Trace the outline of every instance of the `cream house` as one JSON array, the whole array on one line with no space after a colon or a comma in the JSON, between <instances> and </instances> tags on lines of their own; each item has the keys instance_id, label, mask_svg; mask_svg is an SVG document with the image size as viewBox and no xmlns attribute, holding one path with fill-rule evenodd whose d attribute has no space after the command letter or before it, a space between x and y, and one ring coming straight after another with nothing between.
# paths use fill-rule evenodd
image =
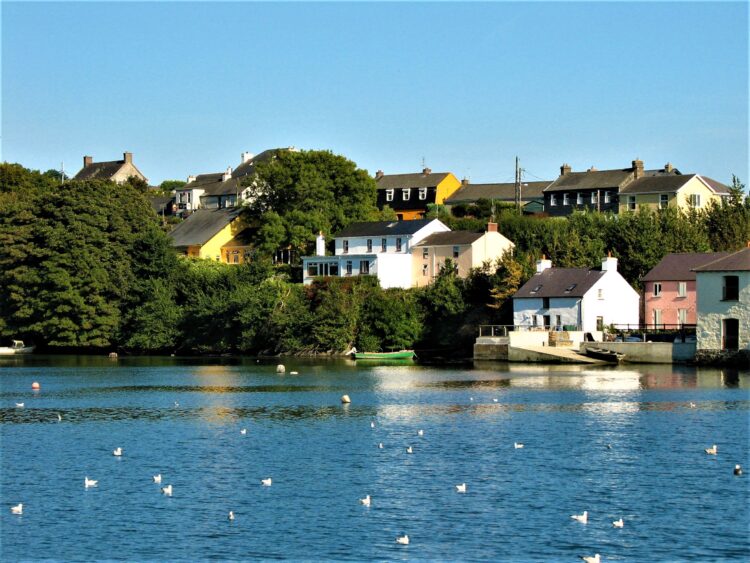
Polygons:
<instances>
[{"instance_id":1,"label":"cream house","mask_svg":"<svg viewBox=\"0 0 750 563\"><path fill-rule=\"evenodd\" d=\"M692 208L701 209L709 205L711 201L720 202L722 198L730 196L730 192L728 187L712 179L696 174L684 175L662 175L642 177L628 184L620 190L619 201L619 212L634 211L640 208L647 207L653 209L664 209L668 207L676 207L686 210Z\"/></svg>"},{"instance_id":2,"label":"cream house","mask_svg":"<svg viewBox=\"0 0 750 563\"><path fill-rule=\"evenodd\" d=\"M83 167L72 180L106 180L121 184L125 182L131 177L135 177L146 182L149 181L133 163L133 156L131 152L123 152L123 160L100 162L95 163L92 156L83 156Z\"/></svg>"},{"instance_id":3,"label":"cream house","mask_svg":"<svg viewBox=\"0 0 750 563\"><path fill-rule=\"evenodd\" d=\"M487 232L450 231L435 233L425 238L414 246L412 253L412 276L415 286L421 286L428 285L441 271L448 260L452 261L460 277L466 277L472 268L480 267L485 261L494 261L500 258L507 252L512 251L515 245L508 239L498 232L496 223L488 223Z\"/></svg>"}]
</instances>

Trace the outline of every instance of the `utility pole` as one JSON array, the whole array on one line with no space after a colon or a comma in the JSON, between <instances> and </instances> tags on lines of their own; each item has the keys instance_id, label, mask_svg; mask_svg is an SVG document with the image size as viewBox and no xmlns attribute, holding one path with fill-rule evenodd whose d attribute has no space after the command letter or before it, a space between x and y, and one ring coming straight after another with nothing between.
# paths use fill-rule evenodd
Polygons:
<instances>
[{"instance_id":1,"label":"utility pole","mask_svg":"<svg viewBox=\"0 0 750 563\"><path fill-rule=\"evenodd\" d=\"M519 166L519 159L516 155L515 162L515 199L516 207L520 214L521 208L521 170Z\"/></svg>"},{"instance_id":2,"label":"utility pole","mask_svg":"<svg viewBox=\"0 0 750 563\"><path fill-rule=\"evenodd\" d=\"M64 182L65 177L64 168L64 162L61 162L61 186Z\"/></svg>"}]
</instances>

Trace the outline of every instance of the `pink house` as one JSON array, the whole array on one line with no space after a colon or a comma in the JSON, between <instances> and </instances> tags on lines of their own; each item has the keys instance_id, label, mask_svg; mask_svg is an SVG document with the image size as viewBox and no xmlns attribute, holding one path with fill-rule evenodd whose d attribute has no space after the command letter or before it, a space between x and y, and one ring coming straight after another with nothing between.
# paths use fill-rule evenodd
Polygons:
<instances>
[{"instance_id":1,"label":"pink house","mask_svg":"<svg viewBox=\"0 0 750 563\"><path fill-rule=\"evenodd\" d=\"M667 325L666 328L675 328L681 325L693 325L697 324L696 311L696 273L692 270L730 254L726 252L717 253L675 253L666 255L661 261L642 278L644 285L644 324L649 325Z\"/></svg>"}]
</instances>

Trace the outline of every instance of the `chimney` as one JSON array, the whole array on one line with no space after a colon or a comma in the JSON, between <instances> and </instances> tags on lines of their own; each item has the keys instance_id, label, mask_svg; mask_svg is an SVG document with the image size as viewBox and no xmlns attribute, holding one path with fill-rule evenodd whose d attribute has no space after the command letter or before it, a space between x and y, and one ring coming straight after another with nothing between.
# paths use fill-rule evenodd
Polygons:
<instances>
[{"instance_id":1,"label":"chimney","mask_svg":"<svg viewBox=\"0 0 750 563\"><path fill-rule=\"evenodd\" d=\"M461 184L464 185L464 186L469 184L470 183L469 179L464 177L461 181Z\"/></svg>"},{"instance_id":2,"label":"chimney","mask_svg":"<svg viewBox=\"0 0 750 563\"><path fill-rule=\"evenodd\" d=\"M634 178L637 179L643 177L644 173L644 166L643 162L639 159L632 160L632 168L634 171Z\"/></svg>"},{"instance_id":3,"label":"chimney","mask_svg":"<svg viewBox=\"0 0 750 563\"><path fill-rule=\"evenodd\" d=\"M494 222L488 222L487 227L487 232L497 232L498 230L498 224Z\"/></svg>"},{"instance_id":4,"label":"chimney","mask_svg":"<svg viewBox=\"0 0 750 563\"><path fill-rule=\"evenodd\" d=\"M540 273L547 269L551 268L552 264L551 260L547 259L545 255L543 254L540 260L536 261L536 273Z\"/></svg>"},{"instance_id":5,"label":"chimney","mask_svg":"<svg viewBox=\"0 0 750 563\"><path fill-rule=\"evenodd\" d=\"M196 177L195 175L189 175L187 178L187 183L195 182L197 178Z\"/></svg>"},{"instance_id":6,"label":"chimney","mask_svg":"<svg viewBox=\"0 0 750 563\"><path fill-rule=\"evenodd\" d=\"M124 162L127 164L132 164L132 153L130 152L124 152L123 154L124 158Z\"/></svg>"},{"instance_id":7,"label":"chimney","mask_svg":"<svg viewBox=\"0 0 750 563\"><path fill-rule=\"evenodd\" d=\"M316 238L316 256L325 256L325 237L321 230Z\"/></svg>"},{"instance_id":8,"label":"chimney","mask_svg":"<svg viewBox=\"0 0 750 563\"><path fill-rule=\"evenodd\" d=\"M382 170L378 170L375 175L376 181L384 176L384 172Z\"/></svg>"},{"instance_id":9,"label":"chimney","mask_svg":"<svg viewBox=\"0 0 750 563\"><path fill-rule=\"evenodd\" d=\"M560 167L561 175L561 176L565 176L567 174L571 173L572 170L570 165L568 164L564 164Z\"/></svg>"},{"instance_id":10,"label":"chimney","mask_svg":"<svg viewBox=\"0 0 750 563\"><path fill-rule=\"evenodd\" d=\"M244 164L248 162L252 159L254 155L252 153L248 152L242 152L241 155L241 164Z\"/></svg>"},{"instance_id":11,"label":"chimney","mask_svg":"<svg viewBox=\"0 0 750 563\"><path fill-rule=\"evenodd\" d=\"M84 156L83 159L83 167L85 168L89 166L93 163L93 157L91 156Z\"/></svg>"},{"instance_id":12,"label":"chimney","mask_svg":"<svg viewBox=\"0 0 750 563\"><path fill-rule=\"evenodd\" d=\"M222 181L224 182L232 178L232 170L231 166L228 166L226 171L223 175L222 177Z\"/></svg>"},{"instance_id":13,"label":"chimney","mask_svg":"<svg viewBox=\"0 0 750 563\"><path fill-rule=\"evenodd\" d=\"M596 168L593 164L588 170L588 172L594 172L598 170Z\"/></svg>"},{"instance_id":14,"label":"chimney","mask_svg":"<svg viewBox=\"0 0 750 563\"><path fill-rule=\"evenodd\" d=\"M424 175L428 175L432 172L430 168L424 167L426 168L423 168L422 172Z\"/></svg>"},{"instance_id":15,"label":"chimney","mask_svg":"<svg viewBox=\"0 0 750 563\"><path fill-rule=\"evenodd\" d=\"M665 164L664 168L664 172L668 173L672 173L672 172L674 169L673 165L669 162Z\"/></svg>"},{"instance_id":16,"label":"chimney","mask_svg":"<svg viewBox=\"0 0 750 563\"><path fill-rule=\"evenodd\" d=\"M618 259L611 256L611 252L608 252L607 257L603 258L601 268L602 271L605 272L611 271L616 272L617 270L617 265Z\"/></svg>"}]
</instances>

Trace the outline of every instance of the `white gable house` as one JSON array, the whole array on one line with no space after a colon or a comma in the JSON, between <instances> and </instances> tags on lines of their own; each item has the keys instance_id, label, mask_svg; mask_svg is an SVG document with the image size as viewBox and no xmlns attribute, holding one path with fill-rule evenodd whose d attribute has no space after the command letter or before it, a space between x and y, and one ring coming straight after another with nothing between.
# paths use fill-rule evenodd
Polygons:
<instances>
[{"instance_id":1,"label":"white gable house","mask_svg":"<svg viewBox=\"0 0 750 563\"><path fill-rule=\"evenodd\" d=\"M517 327L576 330L587 332L600 331L609 324L638 326L640 296L617 271L617 258L608 257L603 259L601 268L590 269L568 268L553 268L550 260L542 259L537 262L537 271L527 283L523 285L513 297L514 323Z\"/></svg>"},{"instance_id":2,"label":"white gable house","mask_svg":"<svg viewBox=\"0 0 750 563\"><path fill-rule=\"evenodd\" d=\"M353 223L334 236L334 256L325 256L325 242L322 235L319 236L316 256L303 257L303 282L308 285L315 277L322 276L350 277L360 275L376 275L382 288L394 287L409 288L414 285L412 261L412 247L431 234L449 231L449 228L437 219L405 221Z\"/></svg>"}]
</instances>

